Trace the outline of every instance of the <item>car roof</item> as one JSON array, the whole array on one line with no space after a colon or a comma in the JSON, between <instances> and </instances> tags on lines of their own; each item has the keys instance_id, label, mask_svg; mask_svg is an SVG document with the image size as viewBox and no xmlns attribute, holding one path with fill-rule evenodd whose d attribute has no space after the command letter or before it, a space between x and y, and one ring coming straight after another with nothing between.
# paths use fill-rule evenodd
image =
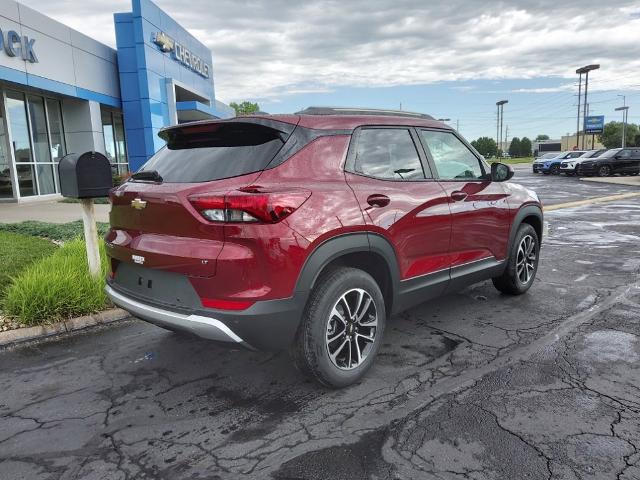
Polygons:
<instances>
[{"instance_id":1,"label":"car roof","mask_svg":"<svg viewBox=\"0 0 640 480\"><path fill-rule=\"evenodd\" d=\"M202 125L225 122L259 121L274 122L281 122L313 129L332 130L352 130L361 126L411 126L454 130L448 125L434 119L430 115L403 111L349 108L323 107L312 107L293 114L270 114L260 113L239 116L228 119L210 119L184 123L175 126L167 127L163 130L192 125Z\"/></svg>"}]
</instances>

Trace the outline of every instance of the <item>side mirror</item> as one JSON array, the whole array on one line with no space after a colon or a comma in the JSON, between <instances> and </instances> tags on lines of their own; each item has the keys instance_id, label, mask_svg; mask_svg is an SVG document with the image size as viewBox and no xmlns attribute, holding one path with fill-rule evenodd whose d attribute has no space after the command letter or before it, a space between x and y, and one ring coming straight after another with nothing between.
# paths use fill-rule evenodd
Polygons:
<instances>
[{"instance_id":1,"label":"side mirror","mask_svg":"<svg viewBox=\"0 0 640 480\"><path fill-rule=\"evenodd\" d=\"M508 165L499 162L495 162L491 164L491 180L495 182L502 182L507 181L514 176L514 170Z\"/></svg>"}]
</instances>

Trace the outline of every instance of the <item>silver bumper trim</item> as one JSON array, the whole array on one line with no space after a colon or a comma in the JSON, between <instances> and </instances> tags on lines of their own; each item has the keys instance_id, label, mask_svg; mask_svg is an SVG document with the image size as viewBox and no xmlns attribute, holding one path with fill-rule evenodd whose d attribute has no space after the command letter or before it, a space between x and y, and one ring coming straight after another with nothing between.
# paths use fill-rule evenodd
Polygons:
<instances>
[{"instance_id":1,"label":"silver bumper trim","mask_svg":"<svg viewBox=\"0 0 640 480\"><path fill-rule=\"evenodd\" d=\"M136 316L151 323L171 329L189 331L201 337L214 340L227 342L244 343L242 339L238 336L222 322L214 318L195 315L185 315L149 305L140 302L122 294L114 290L111 286L107 285L104 290L113 303Z\"/></svg>"}]
</instances>

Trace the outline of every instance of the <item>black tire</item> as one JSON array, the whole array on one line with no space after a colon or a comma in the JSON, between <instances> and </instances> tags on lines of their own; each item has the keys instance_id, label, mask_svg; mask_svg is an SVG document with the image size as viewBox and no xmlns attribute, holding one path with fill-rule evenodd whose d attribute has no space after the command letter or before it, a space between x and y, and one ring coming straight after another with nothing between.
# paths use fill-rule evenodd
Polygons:
<instances>
[{"instance_id":1,"label":"black tire","mask_svg":"<svg viewBox=\"0 0 640 480\"><path fill-rule=\"evenodd\" d=\"M611 175L611 167L608 165L600 165L602 166L598 167L597 176L602 177L607 177Z\"/></svg>"},{"instance_id":2,"label":"black tire","mask_svg":"<svg viewBox=\"0 0 640 480\"><path fill-rule=\"evenodd\" d=\"M371 366L381 345L386 321L386 314L383 296L377 283L369 274L359 269L347 267L335 267L324 273L318 280L311 293L304 311L301 323L291 349L291 353L296 366L301 372L328 387L339 388L350 385L360 380ZM369 294L377 317L377 327L363 327L368 329L365 333L372 336L374 340L370 343L358 338L357 330L350 335L356 340L347 340L347 327L345 323L343 336L335 344L345 341L349 341L343 348L352 347L356 349L354 342L358 342L358 352L366 353L360 364L350 369L344 369L347 365L343 364L341 369L330 357L328 343L332 322L341 328L343 324L336 321L336 317L331 315L334 307L340 309L339 303L344 296L359 295L355 289L360 289ZM339 351L340 355L346 356L347 352ZM363 316L368 312L362 312ZM335 360L339 363L340 358Z\"/></svg>"},{"instance_id":3,"label":"black tire","mask_svg":"<svg viewBox=\"0 0 640 480\"><path fill-rule=\"evenodd\" d=\"M534 281L538 266L539 259L540 245L538 236L534 228L527 223L523 223L519 227L509 254L506 267L502 275L492 279L495 288L506 294L515 295L520 295L526 292L530 288ZM526 282L522 280L519 271L520 247L526 237L530 237L534 243L533 251L535 255L530 273L530 277ZM525 264L524 268L528 268Z\"/></svg>"},{"instance_id":4,"label":"black tire","mask_svg":"<svg viewBox=\"0 0 640 480\"><path fill-rule=\"evenodd\" d=\"M559 175L560 173L560 166L557 164L555 164L550 167L550 171L551 175Z\"/></svg>"}]
</instances>

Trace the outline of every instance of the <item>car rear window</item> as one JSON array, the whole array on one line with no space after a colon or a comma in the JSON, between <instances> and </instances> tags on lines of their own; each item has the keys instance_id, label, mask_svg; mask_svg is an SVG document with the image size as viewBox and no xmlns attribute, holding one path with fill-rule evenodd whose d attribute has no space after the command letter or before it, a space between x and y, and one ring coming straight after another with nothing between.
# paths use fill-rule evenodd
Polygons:
<instances>
[{"instance_id":1,"label":"car rear window","mask_svg":"<svg viewBox=\"0 0 640 480\"><path fill-rule=\"evenodd\" d=\"M275 129L260 124L233 122L213 124L197 125L169 130L162 133L167 144L144 164L140 171L157 171L164 183L183 183L204 182L237 176L263 170L283 146L286 135Z\"/></svg>"}]
</instances>

